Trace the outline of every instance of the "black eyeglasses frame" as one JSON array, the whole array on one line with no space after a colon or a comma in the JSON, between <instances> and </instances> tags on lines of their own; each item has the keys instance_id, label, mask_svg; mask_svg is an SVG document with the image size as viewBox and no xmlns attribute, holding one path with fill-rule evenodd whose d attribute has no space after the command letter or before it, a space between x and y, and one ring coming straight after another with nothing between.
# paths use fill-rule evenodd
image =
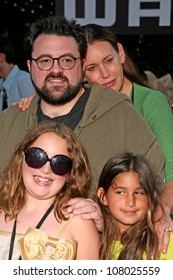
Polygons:
<instances>
[{"instance_id":1,"label":"black eyeglasses frame","mask_svg":"<svg viewBox=\"0 0 173 280\"><path fill-rule=\"evenodd\" d=\"M42 55L37 58L30 57L32 58L29 59L32 60L36 62L38 68L42 71L48 71L53 68L54 64L54 61L57 60L59 67L63 70L70 70L75 66L77 59L82 59L79 57L73 57L72 55L66 54L59 57L55 58L54 58L48 55ZM41 68L38 63L39 59L41 59L42 58L48 58L52 60L52 66L50 68L44 69ZM73 59L74 60L73 65L69 68L70 67L66 68L61 66L60 61L61 58L65 58L63 57L69 57Z\"/></svg>"}]
</instances>

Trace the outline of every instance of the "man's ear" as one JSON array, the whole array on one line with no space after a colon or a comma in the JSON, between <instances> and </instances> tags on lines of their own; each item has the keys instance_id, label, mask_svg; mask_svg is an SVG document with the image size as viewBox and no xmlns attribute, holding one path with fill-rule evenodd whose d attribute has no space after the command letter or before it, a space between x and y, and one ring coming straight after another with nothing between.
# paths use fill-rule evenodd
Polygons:
<instances>
[{"instance_id":1,"label":"man's ear","mask_svg":"<svg viewBox=\"0 0 173 280\"><path fill-rule=\"evenodd\" d=\"M31 60L28 59L27 62L28 71L30 72L31 70Z\"/></svg>"},{"instance_id":2,"label":"man's ear","mask_svg":"<svg viewBox=\"0 0 173 280\"><path fill-rule=\"evenodd\" d=\"M99 187L97 191L97 195L102 203L105 205L108 205L106 195L104 191L103 187Z\"/></svg>"}]
</instances>

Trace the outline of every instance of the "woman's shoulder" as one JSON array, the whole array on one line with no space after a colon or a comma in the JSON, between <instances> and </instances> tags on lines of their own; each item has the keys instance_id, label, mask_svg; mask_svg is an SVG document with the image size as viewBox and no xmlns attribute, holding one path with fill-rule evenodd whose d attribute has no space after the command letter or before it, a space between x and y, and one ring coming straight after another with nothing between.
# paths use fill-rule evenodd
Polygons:
<instances>
[{"instance_id":1,"label":"woman's shoulder","mask_svg":"<svg viewBox=\"0 0 173 280\"><path fill-rule=\"evenodd\" d=\"M153 89L149 87L144 86L136 83L133 83L134 87L134 91L136 92L139 91L139 92L144 94L145 95L155 98L158 98L165 99L165 97L163 93L161 91Z\"/></svg>"},{"instance_id":2,"label":"woman's shoulder","mask_svg":"<svg viewBox=\"0 0 173 280\"><path fill-rule=\"evenodd\" d=\"M165 108L167 109L169 106L168 102L164 94L161 92L157 90L152 89L138 84L134 83L134 88L135 98L136 102L142 102L144 106L145 105L146 105L150 107L153 107L154 104L154 108L158 108L159 110Z\"/></svg>"}]
</instances>

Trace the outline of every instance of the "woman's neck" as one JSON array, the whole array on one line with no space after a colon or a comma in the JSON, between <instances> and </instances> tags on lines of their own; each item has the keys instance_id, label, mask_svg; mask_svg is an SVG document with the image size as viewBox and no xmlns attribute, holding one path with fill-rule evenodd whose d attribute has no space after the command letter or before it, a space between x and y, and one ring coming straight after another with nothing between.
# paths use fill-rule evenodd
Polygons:
<instances>
[{"instance_id":1,"label":"woman's neck","mask_svg":"<svg viewBox=\"0 0 173 280\"><path fill-rule=\"evenodd\" d=\"M132 82L126 78L124 76L124 81L121 89L120 90L121 93L124 93L128 96L130 96L130 94L132 90Z\"/></svg>"}]
</instances>

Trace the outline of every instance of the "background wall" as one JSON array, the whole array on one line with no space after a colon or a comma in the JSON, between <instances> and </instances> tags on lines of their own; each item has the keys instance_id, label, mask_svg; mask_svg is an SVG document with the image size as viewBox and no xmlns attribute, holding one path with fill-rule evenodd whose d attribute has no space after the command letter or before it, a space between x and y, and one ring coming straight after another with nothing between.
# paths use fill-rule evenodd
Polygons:
<instances>
[{"instance_id":1,"label":"background wall","mask_svg":"<svg viewBox=\"0 0 173 280\"><path fill-rule=\"evenodd\" d=\"M0 0L0 34L7 32L13 42L16 54L16 61L19 65L23 69L27 70L26 63L23 51L22 45L23 39L26 29L28 23L33 21L36 18L41 15L51 15L55 14L56 6L57 2L62 4L62 0L16 0ZM162 35L143 35L139 34L135 35L126 35L116 34L119 40L124 46L129 55L138 66L141 71L149 70L155 73L155 75L159 77L169 73L173 76L173 34ZM80 0L79 4L80 3L84 2L84 0Z\"/></svg>"}]
</instances>

